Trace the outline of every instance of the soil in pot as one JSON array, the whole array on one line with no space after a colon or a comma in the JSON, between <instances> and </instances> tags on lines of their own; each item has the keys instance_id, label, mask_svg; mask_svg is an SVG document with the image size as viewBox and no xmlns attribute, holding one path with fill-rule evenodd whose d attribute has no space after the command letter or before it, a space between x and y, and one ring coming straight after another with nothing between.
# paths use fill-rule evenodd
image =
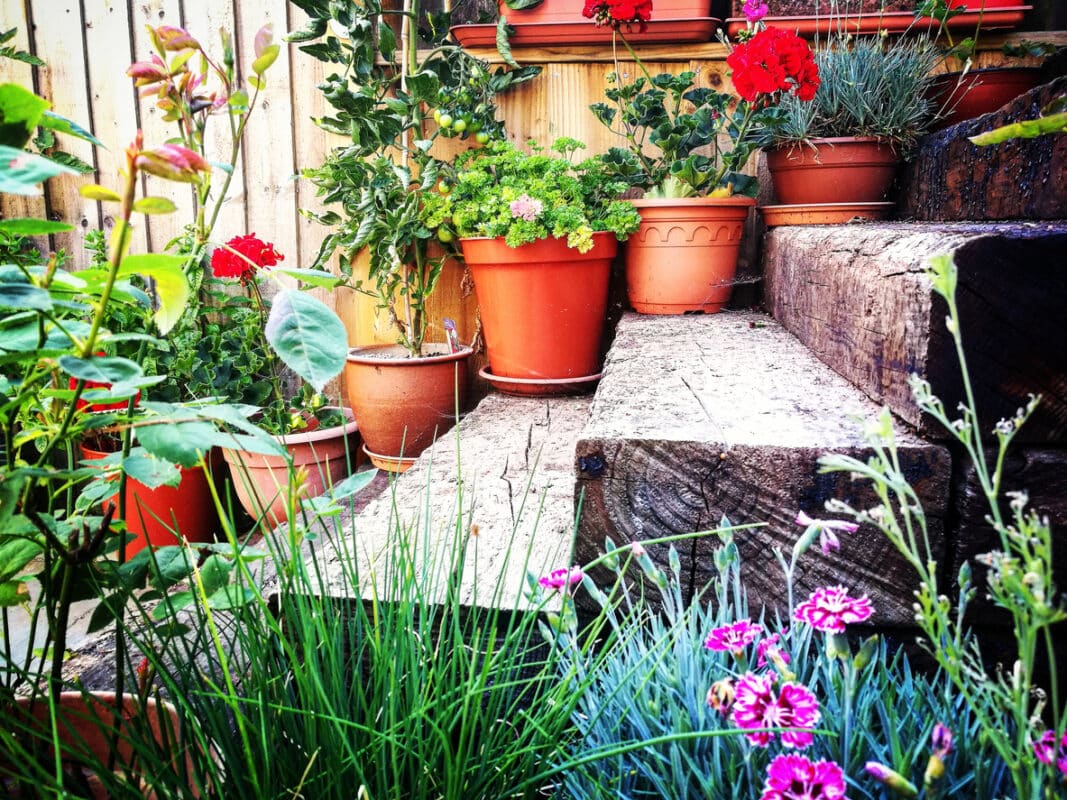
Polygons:
<instances>
[{"instance_id":1,"label":"soil in pot","mask_svg":"<svg viewBox=\"0 0 1067 800\"><path fill-rule=\"evenodd\" d=\"M464 410L468 380L467 363L473 351L468 347L454 353L445 344L428 344L423 347L424 357L407 358L407 351L397 345L371 345L350 349L344 373L348 399L360 428L367 453L376 467L395 472L405 471L422 451L455 424L457 409Z\"/></svg>"}]
</instances>

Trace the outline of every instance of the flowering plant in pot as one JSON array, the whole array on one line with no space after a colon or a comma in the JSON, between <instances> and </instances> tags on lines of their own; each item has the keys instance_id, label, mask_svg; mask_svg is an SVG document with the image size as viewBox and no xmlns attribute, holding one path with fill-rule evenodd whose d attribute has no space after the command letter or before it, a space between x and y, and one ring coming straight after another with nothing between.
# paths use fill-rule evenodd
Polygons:
<instances>
[{"instance_id":1,"label":"flowering plant in pot","mask_svg":"<svg viewBox=\"0 0 1067 800\"><path fill-rule=\"evenodd\" d=\"M585 145L571 138L561 138L547 151L532 144L531 154L503 141L457 156L450 190L427 199L423 213L427 226L439 226L458 237L462 254L474 277L492 377L498 387L519 393L548 393L584 385L596 379L610 268L618 243L636 230L640 220L632 205L618 199L627 182L614 177L601 157L576 162L573 155Z\"/></svg>"},{"instance_id":2,"label":"flowering plant in pot","mask_svg":"<svg viewBox=\"0 0 1067 800\"><path fill-rule=\"evenodd\" d=\"M696 72L650 75L625 37L626 27L648 23L651 6L603 0L587 3L585 13L601 24L611 26L638 67L636 78L625 82L617 62L606 97L612 102L592 105L595 116L625 141L626 147L612 147L605 158L616 175L644 193L635 203L642 213L643 226L627 245L627 290L633 309L646 313L717 312L730 297L744 221L755 202L756 179L742 172L761 141L759 133L774 121L778 104L788 97L801 105L813 97L820 78L808 44L794 33L760 25L761 12L752 10L752 21L727 58L737 96L696 85ZM690 273L693 264L702 268Z\"/></svg>"},{"instance_id":3,"label":"flowering plant in pot","mask_svg":"<svg viewBox=\"0 0 1067 800\"><path fill-rule=\"evenodd\" d=\"M938 54L928 37L853 36L835 32L815 56L822 82L811 103L801 103L785 97L772 126L767 129L767 160L778 201L783 204L867 204L883 202L899 162L908 157L936 117L928 92ZM881 211L885 206L860 206L849 209L857 214L867 210ZM826 172L832 166L838 166L840 171Z\"/></svg>"},{"instance_id":4,"label":"flowering plant in pot","mask_svg":"<svg viewBox=\"0 0 1067 800\"><path fill-rule=\"evenodd\" d=\"M304 30L290 35L302 51L338 70L319 85L334 114L316 121L327 131L344 137L343 143L331 149L321 165L303 170L330 211L306 214L331 228L314 266L319 266L338 253L340 273L351 277L351 288L374 299L375 308L395 334L396 345L362 345L352 349L346 369L347 396L359 422L367 451L378 466L401 470L442 432L463 401L470 348L458 346L462 331L447 337L443 320L432 320L429 302L446 268L435 230L425 224L422 207L437 190L448 147L483 144L503 132L496 115L495 94L536 75L540 68L492 68L443 38L445 30L429 23L418 0L407 0L401 8L387 7L378 0L352 5L319 0L293 0L310 17ZM442 341L427 342L431 324Z\"/></svg>"},{"instance_id":5,"label":"flowering plant in pot","mask_svg":"<svg viewBox=\"0 0 1067 800\"><path fill-rule=\"evenodd\" d=\"M925 0L915 8L916 19L933 19L937 22L936 41L941 49L941 61L938 66L938 72L927 92L939 111L935 126L939 129L991 112L1037 85L1040 59L1055 51L1056 47L1039 42L1005 43L1001 52L1010 59L1004 66L973 68L985 12L993 3L980 4L975 0L965 3L960 0ZM980 5L972 34L959 40L954 39L952 21L976 5Z\"/></svg>"}]
</instances>

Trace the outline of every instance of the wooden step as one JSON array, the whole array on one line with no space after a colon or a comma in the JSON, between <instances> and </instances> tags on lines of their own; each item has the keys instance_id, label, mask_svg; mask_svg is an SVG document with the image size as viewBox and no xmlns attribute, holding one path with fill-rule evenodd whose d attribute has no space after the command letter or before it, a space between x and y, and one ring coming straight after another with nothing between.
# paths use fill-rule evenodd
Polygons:
<instances>
[{"instance_id":1,"label":"wooden step","mask_svg":"<svg viewBox=\"0 0 1067 800\"><path fill-rule=\"evenodd\" d=\"M344 555L326 541L318 558L335 595L348 592L342 575L355 564L362 576L383 574L393 548L397 547L396 530L406 531L419 563L433 564L429 579L436 579L437 600L441 600L455 545L466 545L465 570L460 599L462 603L512 608L525 591L527 570L539 576L570 564L574 533L574 448L588 415L591 397L532 398L490 394L449 433L421 455L416 464L341 525L350 552ZM493 597L492 591L502 577L503 592ZM461 519L462 536L455 535L456 519Z\"/></svg>"},{"instance_id":2,"label":"wooden step","mask_svg":"<svg viewBox=\"0 0 1067 800\"><path fill-rule=\"evenodd\" d=\"M872 493L844 475L819 475L816 460L821 454L834 452L863 457L869 452L861 435L861 421L880 410L767 314L725 312L709 316L622 316L577 454L581 466L577 488L584 498L575 550L579 564L595 556L607 536L619 544L709 529L726 516L734 523L767 523L737 536L751 603L781 608L784 602L783 579L772 548L789 553L801 530L793 521L799 509L821 518L825 501L836 496L862 506L874 505ZM871 596L879 624L906 625L912 622L911 598L915 577L879 532L866 529L842 538L840 552L826 557L816 548L801 561L797 581L798 598L817 586L840 583ZM947 449L904 433L900 437L901 457L927 510L936 546L940 553L951 466ZM691 589L704 585L713 575L714 538L703 538L678 548ZM666 564L666 548L649 549L654 559Z\"/></svg>"},{"instance_id":3,"label":"wooden step","mask_svg":"<svg viewBox=\"0 0 1067 800\"><path fill-rule=\"evenodd\" d=\"M1067 445L1067 343L1062 320L1067 298L1067 270L1063 269L1067 242L1067 223L897 223L773 228L764 239L765 303L775 318L837 372L927 436L945 436L940 427L924 417L913 402L907 380L914 371L929 381L948 409L954 409L963 395L955 348L944 327L946 304L933 294L924 272L932 256L951 253L959 270L958 302L968 361L981 418L986 429L1026 404L1029 394L1042 394L1042 405L1021 434L1020 441Z\"/></svg>"},{"instance_id":4,"label":"wooden step","mask_svg":"<svg viewBox=\"0 0 1067 800\"><path fill-rule=\"evenodd\" d=\"M979 147L970 142L968 137L1014 122L1036 118L1050 101L1067 93L1067 77L1058 77L1011 102L998 111L956 125L925 137L916 155L900 173L895 194L898 214L905 218L927 221L1062 220L1067 217L1067 136L1047 135L1029 139L1017 139L997 145ZM1059 59L1060 75L1067 66L1067 60Z\"/></svg>"}]
</instances>

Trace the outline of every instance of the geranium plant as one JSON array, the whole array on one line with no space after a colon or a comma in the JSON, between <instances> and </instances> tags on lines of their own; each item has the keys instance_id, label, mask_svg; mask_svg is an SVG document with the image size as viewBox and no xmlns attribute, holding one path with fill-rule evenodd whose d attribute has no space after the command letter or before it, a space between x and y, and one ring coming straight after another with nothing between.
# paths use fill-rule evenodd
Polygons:
<instances>
[{"instance_id":1,"label":"geranium plant","mask_svg":"<svg viewBox=\"0 0 1067 800\"><path fill-rule=\"evenodd\" d=\"M448 231L447 237L503 237L509 246L515 247L549 237L565 238L569 247L585 253L593 246L593 232L610 231L621 241L638 228L639 217L633 205L617 199L627 182L612 177L603 159L591 158L576 163L573 155L585 146L572 138L559 138L548 152L535 146L532 153L526 153L509 143L495 142L481 150L468 152L457 156L452 186L427 198L424 207L425 224Z\"/></svg>"},{"instance_id":2,"label":"geranium plant","mask_svg":"<svg viewBox=\"0 0 1067 800\"><path fill-rule=\"evenodd\" d=\"M819 85L819 73L808 44L794 33L780 29L761 27L766 5L749 9L751 26L743 32L740 43L732 46L727 61L738 96L695 85L696 72L650 74L624 35L632 25L645 26L651 17L652 2L628 0L587 0L582 14L612 28L629 52L641 73L632 81L624 81L618 63L608 79L612 86L605 92L611 103L596 103L590 108L602 123L625 139L627 147L612 147L606 156L615 173L634 187L642 188L646 198L743 195L756 196L756 179L741 173L753 153L760 147L762 129L774 122L776 105L787 95L802 103L812 100Z\"/></svg>"}]
</instances>

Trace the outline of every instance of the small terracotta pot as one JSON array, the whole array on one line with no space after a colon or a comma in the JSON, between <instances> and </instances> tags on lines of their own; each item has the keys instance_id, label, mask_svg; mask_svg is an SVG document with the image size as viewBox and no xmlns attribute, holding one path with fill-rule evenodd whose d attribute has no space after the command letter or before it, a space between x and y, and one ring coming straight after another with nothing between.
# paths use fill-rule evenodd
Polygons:
<instances>
[{"instance_id":1,"label":"small terracotta pot","mask_svg":"<svg viewBox=\"0 0 1067 800\"><path fill-rule=\"evenodd\" d=\"M553 380L591 376L599 371L601 342L604 327L611 264L619 246L613 233L595 232L593 248L585 254L567 246L565 239L547 238L511 249L502 238L473 237L460 239L463 256L473 275L490 366L493 376L537 380Z\"/></svg>"},{"instance_id":2,"label":"small terracotta pot","mask_svg":"<svg viewBox=\"0 0 1067 800\"><path fill-rule=\"evenodd\" d=\"M451 428L455 422L457 409L462 410L465 402L467 383L467 362L473 351L469 347L452 354L444 344L424 344L425 357L413 358L408 356L407 351L396 345L375 345L350 348L344 372L348 400L358 421L368 455L377 467L393 472L401 472L410 467L414 459L439 436Z\"/></svg>"},{"instance_id":3,"label":"small terracotta pot","mask_svg":"<svg viewBox=\"0 0 1067 800\"><path fill-rule=\"evenodd\" d=\"M582 5L572 0L545 0L535 7L528 9L512 10L501 0L498 4L499 13L508 18L509 23L528 24L569 23L593 23L590 19L582 15ZM656 0L654 16L656 20L671 19L694 19L710 16L711 0Z\"/></svg>"},{"instance_id":4,"label":"small terracotta pot","mask_svg":"<svg viewBox=\"0 0 1067 800\"><path fill-rule=\"evenodd\" d=\"M189 744L183 744L180 734L180 724L176 709L168 703L159 703L152 697L143 702L132 695L126 695L118 706L115 692L62 692L56 699L57 728L59 739L63 746L63 762L69 766L83 764L90 795L94 800L109 800L106 787L92 767L107 764L118 733L115 755L115 770L126 773L125 779L137 796L152 800L159 796L150 789L137 794L138 772L136 752L130 743L130 737L136 735L133 720L138 720L159 746L166 748L172 757L169 765L176 775L183 773L190 778L189 789L195 798L201 794L191 780L193 765ZM16 700L16 714L21 715L20 727L40 727L40 736L49 737L50 715L49 703L45 697L38 696L32 700L23 696Z\"/></svg>"},{"instance_id":5,"label":"small terracotta pot","mask_svg":"<svg viewBox=\"0 0 1067 800\"><path fill-rule=\"evenodd\" d=\"M158 547L179 544L183 538L190 542L212 542L220 529L220 521L210 486L211 474L199 466L189 468L179 467L181 479L178 487L164 486L153 488L131 478L126 480L126 530L137 537L126 544L127 560L146 546ZM90 461L105 458L109 453L82 445L82 459ZM221 460L214 449L208 459L209 466L221 468Z\"/></svg>"},{"instance_id":6,"label":"small terracotta pot","mask_svg":"<svg viewBox=\"0 0 1067 800\"><path fill-rule=\"evenodd\" d=\"M640 199L632 201L642 215L641 227L626 241L626 280L629 303L636 312L647 314L716 313L726 304L731 296L745 221L756 200L742 195L727 198Z\"/></svg>"},{"instance_id":7,"label":"small terracotta pot","mask_svg":"<svg viewBox=\"0 0 1067 800\"><path fill-rule=\"evenodd\" d=\"M349 421L343 425L274 437L288 452L293 469L307 471L300 497L317 497L349 474L349 464L356 465L359 441L357 424L351 409L343 409L345 416ZM262 515L271 526L275 527L288 520L288 472L289 462L285 457L268 455L241 450L223 448L223 456L229 466L235 492L243 508L256 520Z\"/></svg>"},{"instance_id":8,"label":"small terracotta pot","mask_svg":"<svg viewBox=\"0 0 1067 800\"><path fill-rule=\"evenodd\" d=\"M892 182L900 159L893 146L870 137L812 139L810 143L772 149L766 152L768 167L779 204L860 203L884 201Z\"/></svg>"},{"instance_id":9,"label":"small terracotta pot","mask_svg":"<svg viewBox=\"0 0 1067 800\"><path fill-rule=\"evenodd\" d=\"M936 109L944 109L948 114L936 123L935 128L939 130L997 110L1017 97L1033 89L1038 83L1040 71L1037 67L1006 67L973 70L962 76L958 73L945 73L936 77L930 91L930 98Z\"/></svg>"}]
</instances>

